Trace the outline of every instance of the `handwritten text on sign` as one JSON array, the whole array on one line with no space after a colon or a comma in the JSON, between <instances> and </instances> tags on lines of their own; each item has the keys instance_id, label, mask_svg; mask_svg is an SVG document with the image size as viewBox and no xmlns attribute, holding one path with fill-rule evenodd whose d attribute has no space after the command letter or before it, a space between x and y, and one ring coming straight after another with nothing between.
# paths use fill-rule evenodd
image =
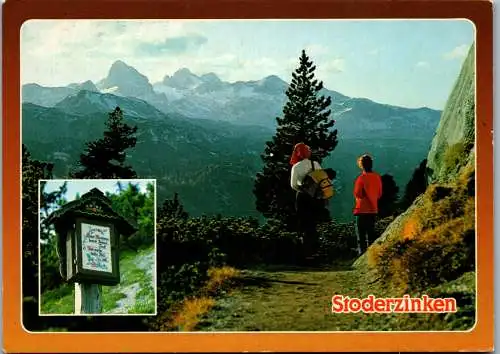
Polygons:
<instances>
[{"instance_id":1,"label":"handwritten text on sign","mask_svg":"<svg viewBox=\"0 0 500 354\"><path fill-rule=\"evenodd\" d=\"M82 223L82 265L84 269L103 272L112 272L111 249L110 228L108 227L93 225Z\"/></svg>"}]
</instances>

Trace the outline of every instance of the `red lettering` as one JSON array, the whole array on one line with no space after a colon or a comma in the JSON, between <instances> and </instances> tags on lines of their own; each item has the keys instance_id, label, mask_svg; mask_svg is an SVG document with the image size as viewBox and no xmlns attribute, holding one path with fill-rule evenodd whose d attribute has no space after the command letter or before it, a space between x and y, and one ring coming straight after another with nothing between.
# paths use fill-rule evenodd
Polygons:
<instances>
[{"instance_id":1,"label":"red lettering","mask_svg":"<svg viewBox=\"0 0 500 354\"><path fill-rule=\"evenodd\" d=\"M445 303L443 300L444 299L435 299L434 301L433 312L443 312Z\"/></svg>"},{"instance_id":2,"label":"red lettering","mask_svg":"<svg viewBox=\"0 0 500 354\"><path fill-rule=\"evenodd\" d=\"M386 302L382 299L376 299L374 304L375 310L375 312L379 312L380 313L384 312L388 312L385 307L386 306Z\"/></svg>"},{"instance_id":3,"label":"red lettering","mask_svg":"<svg viewBox=\"0 0 500 354\"><path fill-rule=\"evenodd\" d=\"M369 295L367 298L362 301L362 308L365 313L370 313L374 312L374 297L373 295Z\"/></svg>"},{"instance_id":4,"label":"red lettering","mask_svg":"<svg viewBox=\"0 0 500 354\"><path fill-rule=\"evenodd\" d=\"M420 312L422 311L421 306L422 304L421 299L416 298L412 298L414 299L411 299L411 312Z\"/></svg>"},{"instance_id":5,"label":"red lettering","mask_svg":"<svg viewBox=\"0 0 500 354\"><path fill-rule=\"evenodd\" d=\"M446 310L444 311L449 312L457 312L456 299L452 298L446 298L444 299L446 306L445 305Z\"/></svg>"},{"instance_id":6,"label":"red lettering","mask_svg":"<svg viewBox=\"0 0 500 354\"><path fill-rule=\"evenodd\" d=\"M392 305L394 301L394 299L390 298L386 300L386 312L391 312L392 310Z\"/></svg>"},{"instance_id":7,"label":"red lettering","mask_svg":"<svg viewBox=\"0 0 500 354\"><path fill-rule=\"evenodd\" d=\"M403 312L405 311L404 306L403 299L401 298L396 298L394 299L393 299L395 303L394 312Z\"/></svg>"},{"instance_id":8,"label":"red lettering","mask_svg":"<svg viewBox=\"0 0 500 354\"><path fill-rule=\"evenodd\" d=\"M332 312L339 313L343 311L344 309L344 307L342 303L343 296L341 295L336 295L332 297Z\"/></svg>"},{"instance_id":9,"label":"red lettering","mask_svg":"<svg viewBox=\"0 0 500 354\"><path fill-rule=\"evenodd\" d=\"M350 305L349 309L351 312L356 313L360 311L361 309L361 302L359 299L355 298L350 301Z\"/></svg>"},{"instance_id":10,"label":"red lettering","mask_svg":"<svg viewBox=\"0 0 500 354\"><path fill-rule=\"evenodd\" d=\"M408 295L405 295L401 298L377 298L373 295L369 295L363 299L346 297L341 295L336 295L332 297L332 313L357 313L361 311L365 313L388 313L392 312L397 313L432 313L455 312L457 311L456 299L452 298L439 298L435 299L431 298L427 295L424 295L420 298L412 298Z\"/></svg>"},{"instance_id":11,"label":"red lettering","mask_svg":"<svg viewBox=\"0 0 500 354\"><path fill-rule=\"evenodd\" d=\"M344 300L344 311L342 312L348 313L350 311L349 306L350 299L349 297L345 297Z\"/></svg>"},{"instance_id":12,"label":"red lettering","mask_svg":"<svg viewBox=\"0 0 500 354\"><path fill-rule=\"evenodd\" d=\"M422 297L423 301L423 312L432 312L433 310L433 299L429 298L427 295L423 295Z\"/></svg>"}]
</instances>

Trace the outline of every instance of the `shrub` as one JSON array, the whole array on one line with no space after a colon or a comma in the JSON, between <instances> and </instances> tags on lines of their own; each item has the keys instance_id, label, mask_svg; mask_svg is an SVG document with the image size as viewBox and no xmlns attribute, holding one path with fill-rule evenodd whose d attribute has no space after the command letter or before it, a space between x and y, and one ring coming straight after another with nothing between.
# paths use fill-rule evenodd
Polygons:
<instances>
[{"instance_id":1,"label":"shrub","mask_svg":"<svg viewBox=\"0 0 500 354\"><path fill-rule=\"evenodd\" d=\"M211 278L209 286L217 288L228 277L232 276L229 266L239 268L264 264L297 264L302 255L302 244L296 233L287 231L284 225L279 221L272 219L261 225L253 218L219 217L175 217L164 208L160 212L157 225L157 243L158 299L160 311L165 311L181 300L194 294ZM356 241L353 224L338 224L333 221L319 225L321 261L330 262L355 258Z\"/></svg>"},{"instance_id":2,"label":"shrub","mask_svg":"<svg viewBox=\"0 0 500 354\"><path fill-rule=\"evenodd\" d=\"M355 227L354 223L337 223L334 221L329 221L331 222L320 225L318 229L320 235L319 250L324 262L330 262L350 260L357 256L356 250L357 244L355 233Z\"/></svg>"},{"instance_id":3,"label":"shrub","mask_svg":"<svg viewBox=\"0 0 500 354\"><path fill-rule=\"evenodd\" d=\"M443 167L442 174L445 175L452 174L456 174L463 165L463 162L467 160L467 156L470 151L472 147L469 143L461 141L447 147L444 153L443 158Z\"/></svg>"},{"instance_id":4,"label":"shrub","mask_svg":"<svg viewBox=\"0 0 500 354\"><path fill-rule=\"evenodd\" d=\"M41 282L41 292L43 293L47 291L52 289L56 289L65 283L62 278L59 271L59 259L57 255L54 243L56 242L51 242L46 244L40 244L40 248L41 276L40 278Z\"/></svg>"},{"instance_id":5,"label":"shrub","mask_svg":"<svg viewBox=\"0 0 500 354\"><path fill-rule=\"evenodd\" d=\"M375 224L375 230L377 237L381 236L385 231L390 224L394 221L396 217L394 216L389 216L387 217L378 219Z\"/></svg>"},{"instance_id":6,"label":"shrub","mask_svg":"<svg viewBox=\"0 0 500 354\"><path fill-rule=\"evenodd\" d=\"M212 267L206 272L202 282L199 283L200 277L193 277L190 279L196 279L196 283L191 284L196 289L188 289L183 293L180 291L176 292L177 298L171 297L170 308L163 308L159 316L150 322L150 327L155 330L165 331L171 330L190 331L194 330L202 316L208 312L215 304L213 297L217 295L231 285L231 280L240 275L239 271L231 267L224 266L222 267ZM175 279L179 279L183 274L177 273ZM190 270L196 272L197 267L191 267ZM189 292L190 296L182 296ZM166 284L175 283L171 281Z\"/></svg>"},{"instance_id":7,"label":"shrub","mask_svg":"<svg viewBox=\"0 0 500 354\"><path fill-rule=\"evenodd\" d=\"M208 278L207 274L208 266L200 262L195 262L195 263L179 265L172 265L165 270L159 275L158 290L158 306L160 312L168 309L174 304L187 296L196 292Z\"/></svg>"}]
</instances>

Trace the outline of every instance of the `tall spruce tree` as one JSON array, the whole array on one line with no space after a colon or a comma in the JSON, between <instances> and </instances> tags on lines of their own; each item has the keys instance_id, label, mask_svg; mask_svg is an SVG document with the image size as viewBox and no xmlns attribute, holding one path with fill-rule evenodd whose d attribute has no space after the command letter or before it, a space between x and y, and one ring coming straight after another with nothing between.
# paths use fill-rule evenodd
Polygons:
<instances>
[{"instance_id":1,"label":"tall spruce tree","mask_svg":"<svg viewBox=\"0 0 500 354\"><path fill-rule=\"evenodd\" d=\"M316 67L303 50L299 60L299 66L292 74L292 80L286 92L288 99L283 109L283 116L277 118L277 128L276 133L272 140L267 142L264 153L261 157L264 163L263 171L257 174L254 189L257 210L267 218L279 219L289 227L293 227L295 223L295 194L290 185L290 176L291 168L289 161L295 143L303 142L311 147L314 159L320 163L337 146L337 130L332 129L335 121L330 118L331 111L329 108L332 98L323 96L320 92L323 88L323 83L315 78L315 71Z\"/></svg>"},{"instance_id":2,"label":"tall spruce tree","mask_svg":"<svg viewBox=\"0 0 500 354\"><path fill-rule=\"evenodd\" d=\"M126 154L125 150L135 147L137 140L135 135L137 131L137 127L132 127L123 122L123 111L117 106L114 111L110 113L106 125L107 129L104 133L104 137L95 141L86 143L86 148L84 153L80 155L80 160L78 164L78 170L72 174L72 178L133 178L138 177L132 167L125 164Z\"/></svg>"}]
</instances>

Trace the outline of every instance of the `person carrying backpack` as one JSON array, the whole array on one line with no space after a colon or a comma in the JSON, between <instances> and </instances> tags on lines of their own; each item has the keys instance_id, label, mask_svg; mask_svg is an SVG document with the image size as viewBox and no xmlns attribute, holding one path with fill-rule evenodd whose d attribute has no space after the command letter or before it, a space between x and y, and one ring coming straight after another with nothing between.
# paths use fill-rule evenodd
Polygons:
<instances>
[{"instance_id":1,"label":"person carrying backpack","mask_svg":"<svg viewBox=\"0 0 500 354\"><path fill-rule=\"evenodd\" d=\"M291 188L296 191L296 197L295 206L297 214L298 229L303 239L304 245L304 251L307 258L313 257L318 248L318 241L317 224L322 214L325 210L325 201L333 195L333 187L331 183L331 178L335 177L335 171L331 170L327 171L323 170L318 162L311 160L311 148L302 142L294 146L290 162L292 166L290 180Z\"/></svg>"},{"instance_id":2,"label":"person carrying backpack","mask_svg":"<svg viewBox=\"0 0 500 354\"><path fill-rule=\"evenodd\" d=\"M375 223L378 212L378 201L382 194L382 181L380 175L372 170L373 164L372 158L368 155L363 155L357 159L358 166L363 172L355 179L354 187L355 207L353 213L356 220L356 233L358 245L358 252L360 256L369 246L375 239Z\"/></svg>"}]
</instances>

